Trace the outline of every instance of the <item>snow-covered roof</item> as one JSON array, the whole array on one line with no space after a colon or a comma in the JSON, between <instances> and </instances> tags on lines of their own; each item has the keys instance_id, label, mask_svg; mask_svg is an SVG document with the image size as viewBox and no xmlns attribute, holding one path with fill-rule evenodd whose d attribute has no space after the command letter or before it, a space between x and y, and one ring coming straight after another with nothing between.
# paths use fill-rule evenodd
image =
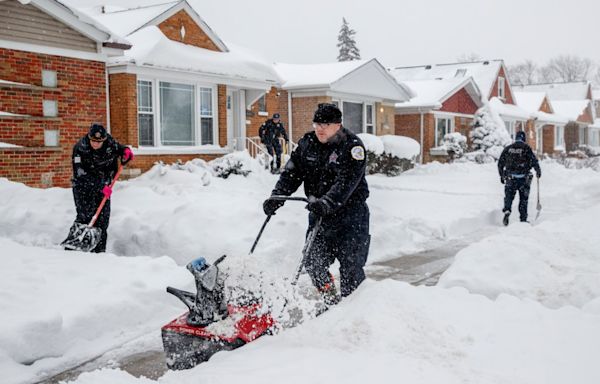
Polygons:
<instances>
[{"instance_id":1,"label":"snow-covered roof","mask_svg":"<svg viewBox=\"0 0 600 384\"><path fill-rule=\"evenodd\" d=\"M590 87L591 87L590 83L586 81L580 82L554 83L537 84L518 86L513 86L513 90L518 90L524 92L545 92L551 100L579 100L588 99Z\"/></svg>"},{"instance_id":2,"label":"snow-covered roof","mask_svg":"<svg viewBox=\"0 0 600 384\"><path fill-rule=\"evenodd\" d=\"M548 113L541 111L537 111L533 113L536 118L538 122L542 123L559 124L567 124L569 121L569 119L560 115L559 115L552 113Z\"/></svg>"},{"instance_id":3,"label":"snow-covered roof","mask_svg":"<svg viewBox=\"0 0 600 384\"><path fill-rule=\"evenodd\" d=\"M504 65L502 60L490 60L486 61L458 63L441 64L407 67L397 67L389 70L398 81L406 81L427 80L461 78L472 77L479 88L484 98L488 98L496 81L499 71Z\"/></svg>"},{"instance_id":4,"label":"snow-covered roof","mask_svg":"<svg viewBox=\"0 0 600 384\"><path fill-rule=\"evenodd\" d=\"M597 118L595 119L593 124L589 126L589 128L600 129L600 118Z\"/></svg>"},{"instance_id":5,"label":"snow-covered roof","mask_svg":"<svg viewBox=\"0 0 600 384\"><path fill-rule=\"evenodd\" d=\"M435 80L404 81L403 83L411 89L416 96L405 102L396 104L397 109L429 108L434 109L440 108L443 102L459 90L466 86L467 91L479 107L481 106L481 93L471 77L466 78L460 77L455 78Z\"/></svg>"},{"instance_id":6,"label":"snow-covered roof","mask_svg":"<svg viewBox=\"0 0 600 384\"><path fill-rule=\"evenodd\" d=\"M510 104L506 104L496 97L493 97L489 103L493 109L503 117L511 119L528 120L535 117L533 113L527 111L515 105Z\"/></svg>"},{"instance_id":7,"label":"snow-covered roof","mask_svg":"<svg viewBox=\"0 0 600 384\"><path fill-rule=\"evenodd\" d=\"M589 100L560 100L556 101L553 101L553 105L555 113L567 117L571 121L576 121L583 114L585 110L588 106L590 102Z\"/></svg>"},{"instance_id":8,"label":"snow-covered roof","mask_svg":"<svg viewBox=\"0 0 600 384\"><path fill-rule=\"evenodd\" d=\"M539 111L545 98L547 96L545 92L513 92L515 99L517 105L525 110L531 112L535 112Z\"/></svg>"},{"instance_id":9,"label":"snow-covered roof","mask_svg":"<svg viewBox=\"0 0 600 384\"><path fill-rule=\"evenodd\" d=\"M128 36L134 47L124 52L124 56L114 58L109 61L109 65L132 63L141 66L151 66L155 68L192 72L222 77L276 84L280 82L278 76L271 63L256 54L241 47L229 44L230 52L218 52L170 40L155 26L147 26Z\"/></svg>"},{"instance_id":10,"label":"snow-covered roof","mask_svg":"<svg viewBox=\"0 0 600 384\"><path fill-rule=\"evenodd\" d=\"M304 91L311 90L318 90L361 95L379 98L395 102L407 100L413 95L409 88L397 82L375 58L368 60L363 60L315 64L296 64L276 63L274 67L282 81L282 88L288 90Z\"/></svg>"}]
</instances>

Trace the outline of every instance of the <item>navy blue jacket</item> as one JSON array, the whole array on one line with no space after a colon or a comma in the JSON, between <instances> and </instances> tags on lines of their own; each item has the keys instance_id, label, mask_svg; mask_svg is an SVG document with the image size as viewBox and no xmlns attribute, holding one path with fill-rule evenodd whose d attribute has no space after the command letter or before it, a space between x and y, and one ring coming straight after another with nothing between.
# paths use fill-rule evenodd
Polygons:
<instances>
[{"instance_id":1,"label":"navy blue jacket","mask_svg":"<svg viewBox=\"0 0 600 384\"><path fill-rule=\"evenodd\" d=\"M120 144L109 134L107 138L100 149L94 150L91 146L90 141L87 135L82 138L74 145L72 156L73 174L72 181L73 187L75 187L92 190L94 189L100 192L103 186L111 183L113 178L117 171L119 158L123 156L124 151L126 147Z\"/></svg>"},{"instance_id":2,"label":"navy blue jacket","mask_svg":"<svg viewBox=\"0 0 600 384\"><path fill-rule=\"evenodd\" d=\"M504 149L498 161L498 169L499 173L502 178L512 175L528 175L532 167L534 168L538 176L541 176L541 171L538 160L529 145L522 141L516 141Z\"/></svg>"}]
</instances>

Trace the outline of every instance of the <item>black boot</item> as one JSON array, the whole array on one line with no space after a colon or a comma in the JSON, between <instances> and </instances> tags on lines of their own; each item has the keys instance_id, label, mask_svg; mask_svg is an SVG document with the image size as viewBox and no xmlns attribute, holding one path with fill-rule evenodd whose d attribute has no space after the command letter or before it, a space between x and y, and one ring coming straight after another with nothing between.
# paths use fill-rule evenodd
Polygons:
<instances>
[{"instance_id":1,"label":"black boot","mask_svg":"<svg viewBox=\"0 0 600 384\"><path fill-rule=\"evenodd\" d=\"M320 292L323 298L324 302L327 306L331 306L335 305L339 303L341 299L340 295L338 293L334 283L333 282L325 285L323 288L319 289Z\"/></svg>"},{"instance_id":2,"label":"black boot","mask_svg":"<svg viewBox=\"0 0 600 384\"><path fill-rule=\"evenodd\" d=\"M505 211L504 214L503 222L504 226L507 226L509 223L510 211Z\"/></svg>"}]
</instances>

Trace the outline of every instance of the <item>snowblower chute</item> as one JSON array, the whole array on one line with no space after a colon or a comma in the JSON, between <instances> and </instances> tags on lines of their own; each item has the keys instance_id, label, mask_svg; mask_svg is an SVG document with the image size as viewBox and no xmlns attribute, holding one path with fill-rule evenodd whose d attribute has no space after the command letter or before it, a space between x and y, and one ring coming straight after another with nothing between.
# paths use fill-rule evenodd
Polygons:
<instances>
[{"instance_id":1,"label":"snowblower chute","mask_svg":"<svg viewBox=\"0 0 600 384\"><path fill-rule=\"evenodd\" d=\"M207 264L204 258L199 258L189 263L186 268L194 275L197 290L196 294L167 286L167 291L177 297L189 308L189 312L179 317L162 327L162 339L168 368L176 370L191 368L202 362L206 361L216 352L235 349L245 344L268 332L275 323L270 314L259 314L259 304L241 307L226 304L224 296L224 279L219 272L218 265L226 256L222 256L212 265Z\"/></svg>"}]
</instances>

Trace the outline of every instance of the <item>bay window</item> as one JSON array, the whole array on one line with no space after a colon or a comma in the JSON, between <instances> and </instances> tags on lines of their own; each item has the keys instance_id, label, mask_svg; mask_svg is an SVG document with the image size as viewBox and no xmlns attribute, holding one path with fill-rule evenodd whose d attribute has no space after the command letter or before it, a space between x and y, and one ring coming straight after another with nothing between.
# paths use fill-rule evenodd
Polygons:
<instances>
[{"instance_id":1,"label":"bay window","mask_svg":"<svg viewBox=\"0 0 600 384\"><path fill-rule=\"evenodd\" d=\"M452 126L452 118L447 118L435 117L435 147L442 145L443 141L445 135L453 131Z\"/></svg>"}]
</instances>

